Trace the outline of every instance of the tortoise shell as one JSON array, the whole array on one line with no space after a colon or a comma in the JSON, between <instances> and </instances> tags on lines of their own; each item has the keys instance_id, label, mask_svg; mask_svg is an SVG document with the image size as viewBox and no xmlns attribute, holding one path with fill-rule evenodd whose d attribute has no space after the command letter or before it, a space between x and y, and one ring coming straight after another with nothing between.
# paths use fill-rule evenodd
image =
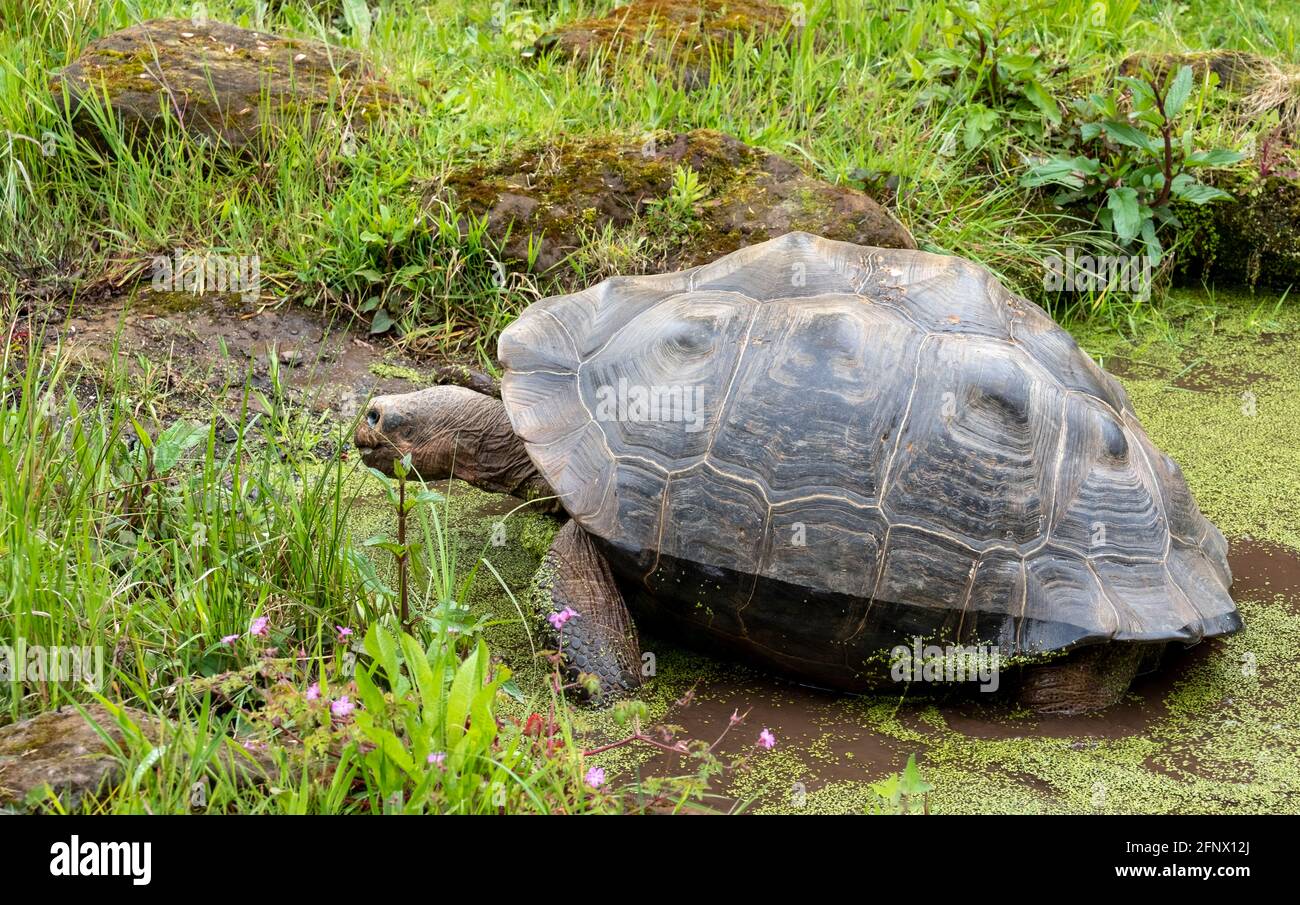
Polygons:
<instances>
[{"instance_id":1,"label":"tortoise shell","mask_svg":"<svg viewBox=\"0 0 1300 905\"><path fill-rule=\"evenodd\" d=\"M1239 628L1223 535L1201 514L1176 463L1148 440L1124 391L1041 308L1010 293L983 267L958 258L914 251L868 248L794 232L680 273L620 278L532 305L500 337L504 398L513 427L567 511L605 551L639 615L686 630L828 685L856 687L876 653L917 636L996 646L1003 654L1034 653L1105 641L1194 641Z\"/></svg>"}]
</instances>

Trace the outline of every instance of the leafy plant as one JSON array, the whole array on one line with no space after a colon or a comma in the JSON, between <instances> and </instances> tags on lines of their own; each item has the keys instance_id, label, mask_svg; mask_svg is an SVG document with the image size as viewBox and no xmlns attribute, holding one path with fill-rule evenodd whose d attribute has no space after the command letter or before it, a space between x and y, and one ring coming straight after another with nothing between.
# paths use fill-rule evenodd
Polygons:
<instances>
[{"instance_id":1,"label":"leafy plant","mask_svg":"<svg viewBox=\"0 0 1300 905\"><path fill-rule=\"evenodd\" d=\"M1082 121L1078 127L1075 153L1059 155L1036 163L1020 181L1024 187L1060 186L1064 189L1053 198L1060 207L1080 205L1093 208L1095 220L1126 247L1140 240L1149 256L1159 263L1164 251L1158 234L1160 226L1179 226L1171 206L1174 200L1200 205L1229 198L1225 192L1201 182L1195 174L1198 170L1232 165L1242 159L1241 153L1226 149L1196 150L1194 146L1194 123L1179 124L1193 95L1194 81L1191 67L1185 65L1161 82L1148 71L1141 78L1120 77L1120 85L1107 94L1093 94L1075 103Z\"/></svg>"},{"instance_id":2,"label":"leafy plant","mask_svg":"<svg viewBox=\"0 0 1300 905\"><path fill-rule=\"evenodd\" d=\"M1006 111L1029 124L1061 123L1061 115L1056 101L1046 86L1053 70L1027 29L1044 4L1026 6L1013 0L981 0L977 2L949 2L946 7L950 22L941 32L944 41L939 47L907 56L910 81L930 86L926 97L952 102L966 100L962 109L963 141L967 151L979 147L1004 120Z\"/></svg>"},{"instance_id":3,"label":"leafy plant","mask_svg":"<svg viewBox=\"0 0 1300 905\"><path fill-rule=\"evenodd\" d=\"M679 165L674 168L672 184L668 193L664 198L650 201L648 206L664 215L670 222L683 223L694 219L696 205L708 196L708 188L701 183L698 173L688 165Z\"/></svg>"},{"instance_id":4,"label":"leafy plant","mask_svg":"<svg viewBox=\"0 0 1300 905\"><path fill-rule=\"evenodd\" d=\"M444 634L426 648L406 632L395 638L385 629L372 623L364 639L364 648L371 661L358 667L354 677L362 705L353 716L360 734L369 744L362 760L373 809L387 811L424 810L430 801L443 798L449 785L459 787L455 799L475 810L495 809L507 805L505 779L514 775L525 755L521 735L499 740L494 703L511 673L503 666L493 666L486 646L481 639L462 661Z\"/></svg>"},{"instance_id":5,"label":"leafy plant","mask_svg":"<svg viewBox=\"0 0 1300 905\"><path fill-rule=\"evenodd\" d=\"M929 814L929 803L928 794L935 787L923 779L914 754L909 756L906 766L901 774L894 774L872 785L871 789L879 800L867 810L872 813L883 814Z\"/></svg>"}]
</instances>

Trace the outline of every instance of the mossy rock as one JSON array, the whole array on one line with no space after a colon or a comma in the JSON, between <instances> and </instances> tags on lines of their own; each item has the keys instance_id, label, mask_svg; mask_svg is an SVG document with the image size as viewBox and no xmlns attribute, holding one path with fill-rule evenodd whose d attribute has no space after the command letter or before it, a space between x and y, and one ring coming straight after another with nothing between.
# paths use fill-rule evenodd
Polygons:
<instances>
[{"instance_id":1,"label":"mossy rock","mask_svg":"<svg viewBox=\"0 0 1300 905\"><path fill-rule=\"evenodd\" d=\"M1262 76L1273 68L1267 58L1250 52L1231 50L1212 50L1182 53L1136 53L1124 59L1118 69L1119 75L1138 78L1146 71L1162 80L1185 65L1190 66L1196 79L1201 82L1209 72L1219 77L1219 85L1233 93L1244 94L1254 89Z\"/></svg>"},{"instance_id":2,"label":"mossy rock","mask_svg":"<svg viewBox=\"0 0 1300 905\"><path fill-rule=\"evenodd\" d=\"M83 798L119 781L121 777L121 762L111 753L108 744L74 706L64 707L0 728L0 804L22 804L28 795L47 785L69 807L76 808ZM124 735L115 716L102 705L95 702L87 710L89 717L121 747L125 742ZM148 734L157 736L157 721L140 711L125 707L125 712L132 723Z\"/></svg>"},{"instance_id":3,"label":"mossy rock","mask_svg":"<svg viewBox=\"0 0 1300 905\"><path fill-rule=\"evenodd\" d=\"M572 22L536 40L533 50L535 55L549 55L583 64L598 56L611 68L620 55L632 51L661 58L673 73L691 85L706 81L711 53L727 54L736 38L757 38L797 33L791 10L760 0L634 0L602 17Z\"/></svg>"},{"instance_id":4,"label":"mossy rock","mask_svg":"<svg viewBox=\"0 0 1300 905\"><path fill-rule=\"evenodd\" d=\"M74 706L65 706L0 728L0 805L19 807L46 788L58 797L64 808L76 810L86 798L105 793L123 780L123 761L114 753L105 736L119 749L126 750L130 747L122 720L140 737L152 745L163 744L170 730L157 718L137 708L122 706L116 712L98 701L84 706L85 715ZM277 761L268 749L235 751L227 739L226 746L215 750L215 760L238 783L256 784L277 773Z\"/></svg>"},{"instance_id":5,"label":"mossy rock","mask_svg":"<svg viewBox=\"0 0 1300 905\"><path fill-rule=\"evenodd\" d=\"M438 189L459 211L487 219L489 233L502 247L507 263L527 263L532 243L537 271L555 271L587 248L602 231L628 231L635 223L647 226L638 234L654 236L643 260L629 270L663 272L704 264L740 248L798 230L867 246L916 248L915 240L904 226L865 192L812 177L784 158L710 129L683 133L662 132L640 137L617 135L571 138L532 147L501 163L477 165L452 173ZM655 220L656 204L672 192L675 171L684 166L695 171L706 193L689 217L666 228Z\"/></svg>"},{"instance_id":6,"label":"mossy rock","mask_svg":"<svg viewBox=\"0 0 1300 905\"><path fill-rule=\"evenodd\" d=\"M1176 211L1186 231L1187 243L1179 259L1180 279L1196 285L1203 282L1250 287L1264 286L1282 289L1300 284L1300 178L1293 171L1260 177L1257 165L1234 170L1219 177L1217 186L1233 195L1232 199L1201 208L1180 208Z\"/></svg>"},{"instance_id":7,"label":"mossy rock","mask_svg":"<svg viewBox=\"0 0 1300 905\"><path fill-rule=\"evenodd\" d=\"M114 33L89 44L78 59L53 76L51 86L59 103L66 101L82 131L94 138L94 121L88 106L106 103L129 135L150 134L169 118L193 135L237 150L260 138L268 124L318 122L328 116L357 129L394 99L364 59L355 52L309 40L292 39L215 22L196 23L190 20L159 18Z\"/></svg>"}]
</instances>

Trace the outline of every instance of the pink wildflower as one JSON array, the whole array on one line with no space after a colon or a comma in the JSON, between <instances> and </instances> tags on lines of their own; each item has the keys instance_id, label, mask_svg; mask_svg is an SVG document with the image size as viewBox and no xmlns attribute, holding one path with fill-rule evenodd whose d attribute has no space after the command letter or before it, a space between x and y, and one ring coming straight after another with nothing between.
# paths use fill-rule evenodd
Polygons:
<instances>
[{"instance_id":1,"label":"pink wildflower","mask_svg":"<svg viewBox=\"0 0 1300 905\"><path fill-rule=\"evenodd\" d=\"M320 687L318 682L314 682L306 689L306 700L311 701L319 700L320 696Z\"/></svg>"},{"instance_id":2,"label":"pink wildflower","mask_svg":"<svg viewBox=\"0 0 1300 905\"><path fill-rule=\"evenodd\" d=\"M229 645L234 643L235 641L239 639L240 635L239 633L227 635L222 637L221 642L223 644Z\"/></svg>"},{"instance_id":3,"label":"pink wildflower","mask_svg":"<svg viewBox=\"0 0 1300 905\"><path fill-rule=\"evenodd\" d=\"M587 771L585 777L585 781L588 786L594 789L599 789L606 783L605 771L602 767L594 766Z\"/></svg>"},{"instance_id":4,"label":"pink wildflower","mask_svg":"<svg viewBox=\"0 0 1300 905\"><path fill-rule=\"evenodd\" d=\"M351 702L348 696L344 695L330 703L331 713L334 717L341 719L346 719L351 715L355 708L355 704Z\"/></svg>"},{"instance_id":5,"label":"pink wildflower","mask_svg":"<svg viewBox=\"0 0 1300 905\"><path fill-rule=\"evenodd\" d=\"M768 729L764 728L759 735L757 744L765 750L769 750L775 747L776 741L774 734Z\"/></svg>"},{"instance_id":6,"label":"pink wildflower","mask_svg":"<svg viewBox=\"0 0 1300 905\"><path fill-rule=\"evenodd\" d=\"M547 618L552 627L557 631L562 630L565 624L572 619L580 615L570 607L566 606L560 611L550 614Z\"/></svg>"},{"instance_id":7,"label":"pink wildflower","mask_svg":"<svg viewBox=\"0 0 1300 905\"><path fill-rule=\"evenodd\" d=\"M269 634L268 627L269 621L268 617L262 616L253 620L249 630L251 635L264 637Z\"/></svg>"}]
</instances>

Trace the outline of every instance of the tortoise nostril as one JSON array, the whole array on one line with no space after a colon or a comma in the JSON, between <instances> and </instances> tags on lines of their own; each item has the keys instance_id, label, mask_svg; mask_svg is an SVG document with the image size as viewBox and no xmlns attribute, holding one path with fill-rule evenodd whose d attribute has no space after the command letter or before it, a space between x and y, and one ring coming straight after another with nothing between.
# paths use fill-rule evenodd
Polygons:
<instances>
[{"instance_id":1,"label":"tortoise nostril","mask_svg":"<svg viewBox=\"0 0 1300 905\"><path fill-rule=\"evenodd\" d=\"M378 427L380 420L380 411L378 407L371 406L366 416L367 424L373 429Z\"/></svg>"}]
</instances>

